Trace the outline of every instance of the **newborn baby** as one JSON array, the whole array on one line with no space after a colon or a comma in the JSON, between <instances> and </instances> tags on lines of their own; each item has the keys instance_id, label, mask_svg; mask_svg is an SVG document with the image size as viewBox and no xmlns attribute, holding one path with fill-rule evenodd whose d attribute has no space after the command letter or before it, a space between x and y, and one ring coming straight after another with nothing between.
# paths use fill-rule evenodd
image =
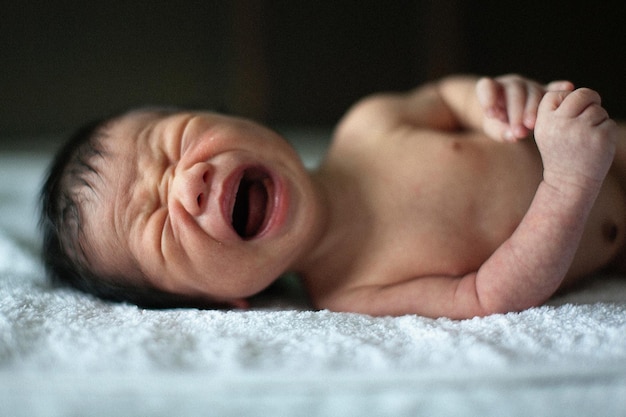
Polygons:
<instances>
[{"instance_id":1,"label":"newborn baby","mask_svg":"<svg viewBox=\"0 0 626 417\"><path fill-rule=\"evenodd\" d=\"M626 226L626 203L622 185L626 178L625 130L610 119L593 90L575 89L569 81L557 81L544 86L515 74L494 78L450 76L403 94L379 94L364 99L352 107L337 126L327 155L317 170L308 173L295 151L278 134L254 122L221 114L167 109L137 109L90 125L78 132L56 157L42 193L45 262L52 276L102 297L146 306L211 305L245 308L249 297L264 290L286 271L297 272L315 308L383 315L418 314L433 317L465 318L525 309L542 303L558 290L622 259Z\"/></svg>"}]
</instances>

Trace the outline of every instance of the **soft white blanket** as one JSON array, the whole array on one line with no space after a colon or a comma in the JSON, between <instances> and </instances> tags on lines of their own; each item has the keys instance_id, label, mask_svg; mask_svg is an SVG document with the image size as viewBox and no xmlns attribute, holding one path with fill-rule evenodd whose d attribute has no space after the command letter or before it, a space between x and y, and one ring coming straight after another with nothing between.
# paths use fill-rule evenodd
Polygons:
<instances>
[{"instance_id":1,"label":"soft white blanket","mask_svg":"<svg viewBox=\"0 0 626 417\"><path fill-rule=\"evenodd\" d=\"M310 416L315 415L358 416L384 415L567 416L583 415L626 416L626 277L608 277L541 307L522 312L463 321L435 320L414 316L374 318L362 315L308 310L298 295L282 301L269 297L251 311L201 311L190 309L150 311L127 305L110 304L70 290L53 288L46 282L36 252L33 199L47 155L1 154L0 158L0 414L4 416L131 415L183 416L192 415Z\"/></svg>"}]
</instances>

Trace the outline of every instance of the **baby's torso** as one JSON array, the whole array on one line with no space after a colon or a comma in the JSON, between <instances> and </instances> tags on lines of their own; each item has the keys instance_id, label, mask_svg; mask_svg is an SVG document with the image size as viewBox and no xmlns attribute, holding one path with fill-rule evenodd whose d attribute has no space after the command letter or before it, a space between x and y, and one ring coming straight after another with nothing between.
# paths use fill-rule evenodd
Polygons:
<instances>
[{"instance_id":1,"label":"baby's torso","mask_svg":"<svg viewBox=\"0 0 626 417\"><path fill-rule=\"evenodd\" d=\"M322 293L355 285L384 285L424 276L460 276L476 270L514 231L530 205L542 176L541 158L534 142L530 139L516 144L497 143L478 133L451 133L407 128L399 131L376 146L364 144L357 146L349 157L340 149L331 149L321 173L337 178L335 193L348 195L342 208L343 215L336 218L336 223L351 224L346 243L330 262L319 289Z\"/></svg>"},{"instance_id":2,"label":"baby's torso","mask_svg":"<svg viewBox=\"0 0 626 417\"><path fill-rule=\"evenodd\" d=\"M426 275L460 275L474 270L510 235L521 219L528 207L541 178L541 163L536 149L531 142L514 146L504 146L490 142L478 135L449 136L436 132L416 132L401 138L406 144L385 147L375 154L369 164L364 165L360 180L373 216L372 228L367 236L368 248L364 251L370 255L364 260L367 271L389 262L388 268L397 268L393 275L410 277L420 273Z\"/></svg>"}]
</instances>

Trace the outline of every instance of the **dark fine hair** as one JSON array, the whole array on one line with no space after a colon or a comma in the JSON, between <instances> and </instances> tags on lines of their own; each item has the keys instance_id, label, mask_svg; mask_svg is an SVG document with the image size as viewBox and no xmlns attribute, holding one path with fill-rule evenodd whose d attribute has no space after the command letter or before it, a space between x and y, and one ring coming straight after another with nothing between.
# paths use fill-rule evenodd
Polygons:
<instances>
[{"instance_id":1,"label":"dark fine hair","mask_svg":"<svg viewBox=\"0 0 626 417\"><path fill-rule=\"evenodd\" d=\"M171 294L142 284L133 284L123 277L109 276L94 272L86 258L83 243L83 229L81 207L85 189L91 187L86 180L87 174L96 172L92 165L94 158L102 156L102 143L106 138L107 124L116 117L91 122L77 130L57 153L50 166L40 193L40 220L39 224L43 237L42 256L47 275L54 284L72 287L106 300L132 303L144 308L161 308L184 307L213 308L219 306L204 300Z\"/></svg>"}]
</instances>

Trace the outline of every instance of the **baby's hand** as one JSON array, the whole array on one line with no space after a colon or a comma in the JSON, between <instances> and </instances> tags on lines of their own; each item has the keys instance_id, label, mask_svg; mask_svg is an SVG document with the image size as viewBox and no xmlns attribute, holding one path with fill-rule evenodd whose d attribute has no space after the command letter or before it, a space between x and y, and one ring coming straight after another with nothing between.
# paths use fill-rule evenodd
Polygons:
<instances>
[{"instance_id":1,"label":"baby's hand","mask_svg":"<svg viewBox=\"0 0 626 417\"><path fill-rule=\"evenodd\" d=\"M515 141L526 137L535 126L539 104L544 94L548 91L572 91L574 87L570 81L554 81L545 86L531 80L513 74L493 78L481 77L476 86L477 98L483 110L484 117L483 122L483 128L486 134L496 140Z\"/></svg>"},{"instance_id":2,"label":"baby's hand","mask_svg":"<svg viewBox=\"0 0 626 417\"><path fill-rule=\"evenodd\" d=\"M544 169L544 181L561 189L565 186L574 186L579 189L599 189L612 163L617 140L617 128L615 123L601 106L600 96L593 90L583 88L573 91L563 91L547 92L541 101L538 110L535 131L535 139L542 157Z\"/></svg>"}]
</instances>

